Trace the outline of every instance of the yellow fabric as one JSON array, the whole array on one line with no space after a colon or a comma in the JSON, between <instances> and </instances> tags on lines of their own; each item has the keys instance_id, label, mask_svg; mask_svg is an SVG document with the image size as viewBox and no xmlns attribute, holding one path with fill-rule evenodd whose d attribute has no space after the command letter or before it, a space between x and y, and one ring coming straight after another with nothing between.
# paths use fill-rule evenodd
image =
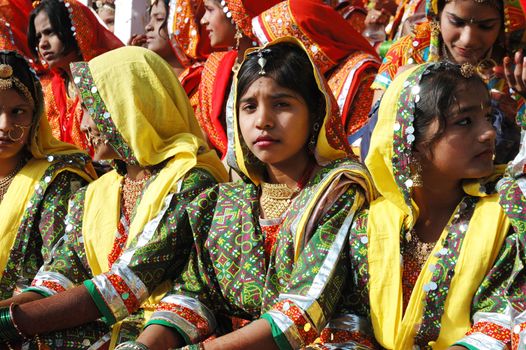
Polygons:
<instances>
[{"instance_id":1,"label":"yellow fabric","mask_svg":"<svg viewBox=\"0 0 526 350\"><path fill-rule=\"evenodd\" d=\"M404 88L403 84L411 74L418 74L421 65L404 72L394 80L384 95L380 106L378 123L372 135L371 148L366 163L375 184L382 197L372 203L369 210L368 239L369 292L372 322L376 339L386 349L406 350L412 348L417 325L421 323L425 293L422 287L431 281L432 274L428 267L437 263L438 258L434 256L441 248L448 231L444 230L428 260L423 267L406 310L403 315L402 271L400 261L400 233L404 230L412 228L418 216L418 209L413 201L413 210L405 204L402 191L396 184L393 173L393 136L398 100ZM481 198L477 204L465 236L445 304L445 310L441 320L441 328L437 341L431 345L433 349L446 349L464 336L471 326L470 317L470 308L472 299L484 276L491 267L508 231L509 223L498 203L497 195L489 195ZM473 180L465 183L464 189L467 194L478 196L485 196L476 189L480 186Z\"/></svg>"},{"instance_id":2,"label":"yellow fabric","mask_svg":"<svg viewBox=\"0 0 526 350\"><path fill-rule=\"evenodd\" d=\"M338 149L331 146L331 142L327 139L327 135L338 137L344 133L339 130L333 130L329 133L327 133L327 128L334 128L333 118L338 118L337 113L333 107L335 102L322 76L311 59L312 66L319 89L325 97L326 105L326 113L318 136L314 154L319 165L324 165L333 160L347 157L353 152L347 143L348 150ZM254 184L259 185L261 175L258 170L251 167L246 163L242 138L239 131L237 109L234 108L233 128L234 130L234 149L237 166ZM288 42L302 47L304 51L308 53L308 51L300 40L292 37L285 37L272 41L262 48L267 48L282 42ZM234 92L234 106L237 106L237 99L241 98ZM237 75L234 84L234 91L237 91ZM247 51L246 56L255 49Z\"/></svg>"},{"instance_id":3,"label":"yellow fabric","mask_svg":"<svg viewBox=\"0 0 526 350\"><path fill-rule=\"evenodd\" d=\"M170 159L143 194L129 230L128 244L140 233L145 224L159 212L167 195L174 190L177 183L193 166L205 169L219 181L226 181L228 177L227 173L215 152L209 149L205 142L185 92L170 66L159 56L149 50L136 47L124 47L99 56L88 63L97 88L118 131L130 148L141 166L153 166ZM99 238L91 236L98 230L88 231L84 228L91 226L100 229L107 222L117 223L120 216L119 206L114 210L103 210L91 216L86 213L83 232L87 240ZM103 272L108 271L106 254L96 263L99 252L88 245L86 251L89 261L99 265ZM86 199L85 205L87 212L91 213L98 201L104 201L107 207L106 193L100 192L100 198L95 195ZM119 203L117 195L113 192L115 203ZM116 192L116 185L112 184L112 189ZM99 243L96 249L102 249Z\"/></svg>"},{"instance_id":4,"label":"yellow fabric","mask_svg":"<svg viewBox=\"0 0 526 350\"><path fill-rule=\"evenodd\" d=\"M166 196L175 191L178 183L191 168L198 167L207 171L219 181L225 181L229 178L226 170L214 151L210 150L205 142L185 92L170 66L160 57L149 50L136 47L124 47L99 56L89 62L90 71L102 99L111 115L111 119L141 166L146 167L168 161L144 191L129 228L127 246L142 232L144 226L156 216L163 207ZM95 275L109 271L108 256L112 249L118 223L120 219L120 185L123 179L116 171L112 171L90 185L87 190L84 204L83 233L86 253L89 265ZM155 303L165 292L166 286L160 286L146 303Z\"/></svg>"}]
</instances>

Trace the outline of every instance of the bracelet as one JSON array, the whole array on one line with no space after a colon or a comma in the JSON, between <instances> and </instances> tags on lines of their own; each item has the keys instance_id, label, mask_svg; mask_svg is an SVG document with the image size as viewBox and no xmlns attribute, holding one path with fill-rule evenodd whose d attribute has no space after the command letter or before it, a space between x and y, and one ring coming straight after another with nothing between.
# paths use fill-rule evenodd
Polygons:
<instances>
[{"instance_id":1,"label":"bracelet","mask_svg":"<svg viewBox=\"0 0 526 350\"><path fill-rule=\"evenodd\" d=\"M115 346L115 350L149 350L149 347L139 342L133 341L126 341L126 342L119 344L116 348Z\"/></svg>"},{"instance_id":2,"label":"bracelet","mask_svg":"<svg viewBox=\"0 0 526 350\"><path fill-rule=\"evenodd\" d=\"M188 345L184 347L181 348L181 350L205 350L205 348L202 342L201 343Z\"/></svg>"},{"instance_id":3,"label":"bracelet","mask_svg":"<svg viewBox=\"0 0 526 350\"><path fill-rule=\"evenodd\" d=\"M10 305L12 306L0 308L0 341L7 342L13 340L19 340L20 338L25 339L24 335L22 334L14 323L12 316L13 314L12 310L13 308L13 304Z\"/></svg>"},{"instance_id":4,"label":"bracelet","mask_svg":"<svg viewBox=\"0 0 526 350\"><path fill-rule=\"evenodd\" d=\"M21 338L24 340L30 339L25 335L26 334L23 334L17 325L15 321L13 312L14 312L15 307L19 306L17 305L19 304L11 303L9 307L9 312L11 320L11 321L19 336Z\"/></svg>"}]
</instances>

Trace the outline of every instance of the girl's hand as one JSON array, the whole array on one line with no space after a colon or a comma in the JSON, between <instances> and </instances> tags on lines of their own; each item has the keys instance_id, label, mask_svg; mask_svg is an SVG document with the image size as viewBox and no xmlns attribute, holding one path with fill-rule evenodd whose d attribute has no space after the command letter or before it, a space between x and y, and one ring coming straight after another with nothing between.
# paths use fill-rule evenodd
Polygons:
<instances>
[{"instance_id":1,"label":"girl's hand","mask_svg":"<svg viewBox=\"0 0 526 350\"><path fill-rule=\"evenodd\" d=\"M504 74L506 78L508 84L510 88L514 90L514 92L520 95L524 98L526 98L526 63L525 58L521 49L515 53L514 58L514 63L510 57L504 57Z\"/></svg>"}]
</instances>

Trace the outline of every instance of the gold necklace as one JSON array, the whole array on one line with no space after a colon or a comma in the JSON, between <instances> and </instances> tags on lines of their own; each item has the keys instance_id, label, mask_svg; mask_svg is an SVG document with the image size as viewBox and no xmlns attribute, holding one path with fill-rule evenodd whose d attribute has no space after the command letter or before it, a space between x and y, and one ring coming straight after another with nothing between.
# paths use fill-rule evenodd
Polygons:
<instances>
[{"instance_id":1,"label":"gold necklace","mask_svg":"<svg viewBox=\"0 0 526 350\"><path fill-rule=\"evenodd\" d=\"M420 267L424 265L435 246L437 242L422 242L418 236L413 227L413 229L407 232L406 235L405 253L413 258L413 260L417 262Z\"/></svg>"},{"instance_id":2,"label":"gold necklace","mask_svg":"<svg viewBox=\"0 0 526 350\"><path fill-rule=\"evenodd\" d=\"M260 205L266 219L280 218L289 207L292 199L299 191L299 188L292 189L285 184L273 184L262 182L261 187L262 191L260 199Z\"/></svg>"},{"instance_id":3,"label":"gold necklace","mask_svg":"<svg viewBox=\"0 0 526 350\"><path fill-rule=\"evenodd\" d=\"M2 179L0 179L0 202L2 201L4 196L7 192L12 181L22 167L24 163L23 161L19 161L15 168L8 174Z\"/></svg>"}]
</instances>

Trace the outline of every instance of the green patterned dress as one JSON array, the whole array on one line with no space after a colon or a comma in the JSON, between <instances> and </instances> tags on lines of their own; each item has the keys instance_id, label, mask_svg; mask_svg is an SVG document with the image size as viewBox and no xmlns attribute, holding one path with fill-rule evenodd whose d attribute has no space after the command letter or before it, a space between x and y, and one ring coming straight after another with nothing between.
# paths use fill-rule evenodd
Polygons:
<instances>
[{"instance_id":1,"label":"green patterned dress","mask_svg":"<svg viewBox=\"0 0 526 350\"><path fill-rule=\"evenodd\" d=\"M159 324L177 330L189 344L200 342L211 336L218 336L232 331L254 320L264 318L270 323L275 341L281 349L301 348L309 345L317 339L338 305L346 279L349 274L346 249L348 232L356 211L364 205L364 190L358 183L343 176L326 187L321 187L333 172L345 169L355 170L362 167L354 161L345 159L334 161L318 172L292 202L290 207L280 220L272 222L260 218L259 197L259 187L242 181L218 185L198 196L187 208L190 219L196 247L184 272L174 285L174 290L163 299L148 324ZM298 232L299 221L320 188L326 189L310 217L307 232Z\"/></svg>"},{"instance_id":2,"label":"green patterned dress","mask_svg":"<svg viewBox=\"0 0 526 350\"><path fill-rule=\"evenodd\" d=\"M202 191L216 183L213 177L206 171L194 167L180 183L180 190L170 195L161 211L145 228L111 266L110 271L94 277L87 260L82 231L84 208L83 204L86 193L86 188L81 189L70 201L67 221L66 234L55 248L51 259L38 273L27 291L35 292L47 297L82 284L86 286L103 317L99 320L83 326L40 336L40 339L53 349L98 349L108 345L111 335L111 325L120 320L118 342L136 339L144 324L144 307L130 312L126 301L135 297L139 305L146 300L149 294L163 282L174 279L181 271L188 258L192 244L188 217L184 209L187 204ZM120 233L116 232L114 247L119 244ZM37 348L34 340L29 348ZM156 178L154 174L145 187Z\"/></svg>"}]
</instances>

